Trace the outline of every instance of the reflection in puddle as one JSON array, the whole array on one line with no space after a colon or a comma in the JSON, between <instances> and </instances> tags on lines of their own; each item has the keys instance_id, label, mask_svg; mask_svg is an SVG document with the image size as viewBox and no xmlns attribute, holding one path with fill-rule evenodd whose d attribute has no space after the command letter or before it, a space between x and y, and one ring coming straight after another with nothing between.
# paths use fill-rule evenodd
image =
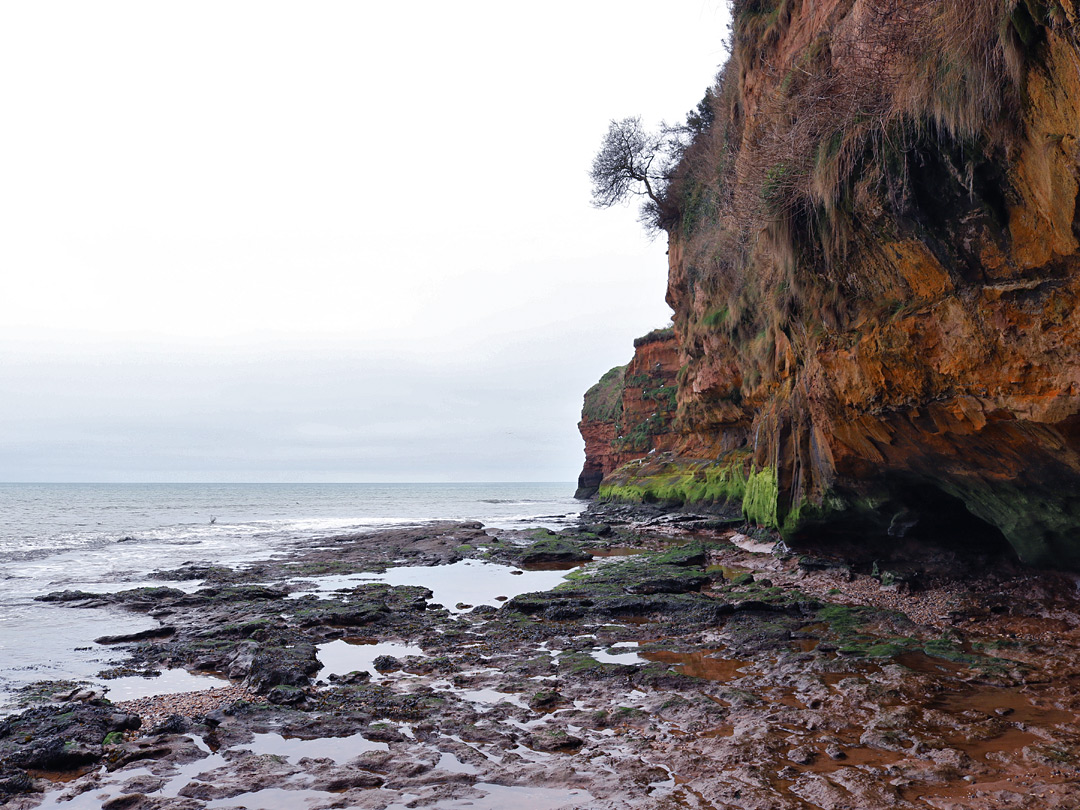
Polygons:
<instances>
[{"instance_id":1,"label":"reflection in puddle","mask_svg":"<svg viewBox=\"0 0 1080 810\"><path fill-rule=\"evenodd\" d=\"M458 699L481 706L492 707L502 703L507 703L519 708L529 708L519 695L504 692L491 688L471 688L454 684L446 680L431 682L431 688L439 692L448 692ZM475 675L485 670L478 670L471 673L462 673L462 675ZM498 670L487 670L487 672L495 672Z\"/></svg>"},{"instance_id":2,"label":"reflection in puddle","mask_svg":"<svg viewBox=\"0 0 1080 810\"><path fill-rule=\"evenodd\" d=\"M206 674L197 675L182 669L169 669L154 677L128 676L107 680L94 679L95 682L108 690L107 698L115 703L155 696L224 688L231 685L227 679Z\"/></svg>"},{"instance_id":3,"label":"reflection in puddle","mask_svg":"<svg viewBox=\"0 0 1080 810\"><path fill-rule=\"evenodd\" d=\"M587 552L598 558L618 557L640 555L645 549L635 547L623 546L613 546L605 548L592 548L586 549Z\"/></svg>"},{"instance_id":4,"label":"reflection in puddle","mask_svg":"<svg viewBox=\"0 0 1080 810\"><path fill-rule=\"evenodd\" d=\"M361 734L338 738L321 738L309 740L285 737L275 733L256 734L250 743L236 745L222 751L210 753L203 740L197 737L190 738L209 756L178 766L165 776L165 782L158 790L150 791L148 797L167 800L178 797L181 791L193 782L213 781L213 771L234 766L236 759L232 752L243 756L247 754L281 756L294 765L302 758L330 759L340 766L369 751L389 752L388 744L366 740ZM206 803L205 808L227 808L242 807L248 810L292 810L305 807L309 799L325 801L333 797L332 793L317 790L269 788ZM107 802L124 793L123 784L136 776L152 776L148 769L120 770L96 787L69 800L61 800L59 791L47 795L38 810L99 810Z\"/></svg>"},{"instance_id":5,"label":"reflection in puddle","mask_svg":"<svg viewBox=\"0 0 1080 810\"><path fill-rule=\"evenodd\" d=\"M242 794L235 797L210 801L205 806L206 810L214 810L228 808L244 808L244 810L300 810L306 805L302 802L325 801L333 797L331 793L306 789L287 790L279 788L268 788L262 790Z\"/></svg>"},{"instance_id":6,"label":"reflection in puddle","mask_svg":"<svg viewBox=\"0 0 1080 810\"><path fill-rule=\"evenodd\" d=\"M388 743L369 741L360 734L355 734L347 737L306 739L287 737L274 733L254 734L254 738L250 743L236 746L229 750L248 751L258 755L266 754L284 757L294 764L302 758L319 759L330 759L339 764L343 764L366 752L372 751L389 752Z\"/></svg>"},{"instance_id":7,"label":"reflection in puddle","mask_svg":"<svg viewBox=\"0 0 1080 810\"><path fill-rule=\"evenodd\" d=\"M60 791L47 793L36 810L99 810L107 801L124 793L121 783L137 776L150 776L152 772L144 768L118 771L93 788L70 799L60 798L66 795ZM195 780L198 775L227 766L228 762L221 753L212 753L200 737L191 736L199 749L208 753L206 757L183 764L171 771L162 787L148 794L155 797L175 798L183 788ZM106 770L102 768L100 773L105 774Z\"/></svg>"},{"instance_id":8,"label":"reflection in puddle","mask_svg":"<svg viewBox=\"0 0 1080 810\"><path fill-rule=\"evenodd\" d=\"M575 810L588 806L595 798L587 791L579 789L572 790L535 787L512 787L487 783L477 783L474 787L483 793L483 797L466 799L447 799L425 806L437 810L505 810L512 807L525 808L529 810ZM386 810L404 810L413 804L394 803L387 806Z\"/></svg>"},{"instance_id":9,"label":"reflection in puddle","mask_svg":"<svg viewBox=\"0 0 1080 810\"><path fill-rule=\"evenodd\" d=\"M554 570L524 570L510 566L473 560L465 560L448 565L428 566L402 566L389 568L382 574L360 574L345 576L315 577L311 579L317 593L325 593L373 582L385 583L392 586L415 585L429 588L433 594L432 601L445 607L452 612L462 612L471 608L456 608L458 604L471 606L484 605L498 606L501 602L500 597L510 598L523 593L549 590L563 581L565 568ZM293 594L294 598L305 595L310 592Z\"/></svg>"},{"instance_id":10,"label":"reflection in puddle","mask_svg":"<svg viewBox=\"0 0 1080 810\"><path fill-rule=\"evenodd\" d=\"M610 646L607 650L597 648L587 653L599 663L612 664L634 665L647 663L646 659L638 655L638 642L620 642Z\"/></svg>"},{"instance_id":11,"label":"reflection in puddle","mask_svg":"<svg viewBox=\"0 0 1080 810\"><path fill-rule=\"evenodd\" d=\"M440 759L436 766L436 769L459 774L474 775L480 772L478 768L470 764L461 761L458 757L451 753L445 752L441 752Z\"/></svg>"},{"instance_id":12,"label":"reflection in puddle","mask_svg":"<svg viewBox=\"0 0 1080 810\"><path fill-rule=\"evenodd\" d=\"M365 639L345 639L317 645L317 657L324 667L319 672L319 677L325 678L331 675L343 676L355 671L367 671L375 681L387 676L375 670L374 660L381 656L389 656L399 658L424 655L423 650L417 646L394 642L376 642Z\"/></svg>"},{"instance_id":13,"label":"reflection in puddle","mask_svg":"<svg viewBox=\"0 0 1080 810\"><path fill-rule=\"evenodd\" d=\"M454 689L454 695L468 702L484 705L497 705L501 703L508 703L521 708L527 708L527 706L519 696L502 692L492 689Z\"/></svg>"}]
</instances>

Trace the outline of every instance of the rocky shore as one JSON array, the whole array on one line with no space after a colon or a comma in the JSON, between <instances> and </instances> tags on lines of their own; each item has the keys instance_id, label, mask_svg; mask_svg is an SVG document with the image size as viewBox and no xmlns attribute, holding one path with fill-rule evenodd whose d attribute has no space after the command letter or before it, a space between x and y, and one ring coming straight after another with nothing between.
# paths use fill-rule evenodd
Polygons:
<instances>
[{"instance_id":1,"label":"rocky shore","mask_svg":"<svg viewBox=\"0 0 1080 810\"><path fill-rule=\"evenodd\" d=\"M476 523L446 523L325 539L306 551L234 569L196 562L156 574L162 586L101 594L58 592L40 597L75 609L105 605L146 614L159 622L152 632L98 639L128 651L124 675L180 669L228 677L219 688L113 703L79 683L42 682L24 690L25 710L0 721L0 803L12 808L200 809L205 808L618 808L1075 808L1080 802L1080 601L1074 579L968 549L923 549L920 565L796 554L770 534L727 518L612 507L588 511L578 527L561 532L488 530ZM438 604L424 584L390 585L391 575L412 569L418 581L447 575L527 585L536 572L564 569L566 579L553 589L500 593L486 604Z\"/></svg>"}]
</instances>

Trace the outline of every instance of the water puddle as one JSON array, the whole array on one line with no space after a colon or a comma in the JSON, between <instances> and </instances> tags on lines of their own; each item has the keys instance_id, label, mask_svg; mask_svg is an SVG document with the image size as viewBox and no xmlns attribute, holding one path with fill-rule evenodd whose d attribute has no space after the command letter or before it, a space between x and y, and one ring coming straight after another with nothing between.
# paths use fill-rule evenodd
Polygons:
<instances>
[{"instance_id":1,"label":"water puddle","mask_svg":"<svg viewBox=\"0 0 1080 810\"><path fill-rule=\"evenodd\" d=\"M843 756L837 759L831 758L826 752L826 745L822 743L814 747L817 754L813 761L805 765L793 765L796 769L802 772L828 775L846 767L884 769L904 759L905 754L882 749L876 749L861 747L842 747Z\"/></svg>"},{"instance_id":2,"label":"water puddle","mask_svg":"<svg viewBox=\"0 0 1080 810\"><path fill-rule=\"evenodd\" d=\"M325 594L366 583L379 582L393 586L414 585L428 588L433 592L432 602L443 605L452 613L460 613L479 605L497 606L507 599L523 593L548 590L563 582L566 568L562 565L552 570L538 570L531 566L526 570L510 566L473 560L464 560L453 564L436 566L398 566L389 568L382 574L367 573L343 576L314 577L310 579L315 590L290 595L297 598L311 593Z\"/></svg>"},{"instance_id":3,"label":"water puddle","mask_svg":"<svg viewBox=\"0 0 1080 810\"><path fill-rule=\"evenodd\" d=\"M377 671L374 666L375 659L381 656L390 656L399 659L410 656L423 656L424 652L420 647L396 642L378 642L370 639L353 638L337 640L317 646L317 656L323 667L317 676L324 679L331 675L343 676L355 671L367 671L371 676L372 681L378 681L388 676Z\"/></svg>"},{"instance_id":4,"label":"water puddle","mask_svg":"<svg viewBox=\"0 0 1080 810\"><path fill-rule=\"evenodd\" d=\"M1074 714L1054 708L1035 706L1028 697L1018 691L996 687L983 687L941 693L927 704L928 709L944 712L962 723L971 722L975 727L992 733L982 738L963 728L941 730L942 737L950 745L962 751L976 761L990 761L993 754L1017 751L1040 740L1040 736L1028 729L1032 727L1047 729L1069 723L1075 724L1078 719Z\"/></svg>"},{"instance_id":5,"label":"water puddle","mask_svg":"<svg viewBox=\"0 0 1080 810\"><path fill-rule=\"evenodd\" d=\"M57 784L65 784L73 781L95 770L99 766L93 765L89 765L80 768L64 771L53 771L37 769L27 769L27 774L32 778L36 779L41 778Z\"/></svg>"},{"instance_id":6,"label":"water puddle","mask_svg":"<svg viewBox=\"0 0 1080 810\"><path fill-rule=\"evenodd\" d=\"M705 568L707 573L720 573L726 581L732 581L745 574L752 574L752 569L739 566L719 565L710 565Z\"/></svg>"},{"instance_id":7,"label":"water puddle","mask_svg":"<svg viewBox=\"0 0 1080 810\"><path fill-rule=\"evenodd\" d=\"M228 680L208 674L198 675L182 669L163 670L159 676L150 677L140 676L126 676L108 680L90 679L97 685L107 690L107 697L114 703L123 702L150 697L225 688L231 685Z\"/></svg>"},{"instance_id":8,"label":"water puddle","mask_svg":"<svg viewBox=\"0 0 1080 810\"><path fill-rule=\"evenodd\" d=\"M384 742L369 741L360 734L337 738L302 739L297 737L287 737L274 733L254 734L254 739L249 743L235 746L230 750L251 752L258 755L269 755L282 756L295 765L301 758L320 759L330 759L340 765L348 762L360 755L370 751L389 752L389 745Z\"/></svg>"},{"instance_id":9,"label":"water puddle","mask_svg":"<svg viewBox=\"0 0 1080 810\"><path fill-rule=\"evenodd\" d=\"M446 799L424 806L436 810L506 810L506 808L521 808L529 810L576 810L590 805L595 799L588 791L581 789L560 789L554 788L506 786L487 783L477 783L474 787L483 793L482 797L465 799ZM385 810L406 810L414 805L411 800L406 803L396 802L387 806Z\"/></svg>"},{"instance_id":10,"label":"water puddle","mask_svg":"<svg viewBox=\"0 0 1080 810\"><path fill-rule=\"evenodd\" d=\"M479 773L479 769L472 765L461 761L458 757L451 753L445 752L441 752L440 761L436 765L436 769L458 774L473 775Z\"/></svg>"},{"instance_id":11,"label":"water puddle","mask_svg":"<svg viewBox=\"0 0 1080 810\"><path fill-rule=\"evenodd\" d=\"M305 802L309 803L318 800L325 801L333 798L333 794L309 789L293 789L268 788L254 792L241 794L235 797L210 801L205 806L206 810L215 810L229 808L243 808L243 810L300 810L305 807Z\"/></svg>"},{"instance_id":12,"label":"water puddle","mask_svg":"<svg viewBox=\"0 0 1080 810\"><path fill-rule=\"evenodd\" d=\"M648 661L638 653L639 646L637 642L620 642L611 645L608 649L597 648L587 652L595 660L600 663L630 665L644 664Z\"/></svg>"},{"instance_id":13,"label":"water puddle","mask_svg":"<svg viewBox=\"0 0 1080 810\"><path fill-rule=\"evenodd\" d=\"M212 773L221 768L236 768L236 756L224 757L225 751L243 754L282 756L295 765L301 758L330 759L340 766L369 751L389 751L387 743L369 741L359 734L340 738L321 738L309 740L287 737L274 733L255 734L252 742L232 746L225 750L212 753L203 740L197 737L190 738L209 756L182 765L164 776L165 784L157 790L148 793L149 797L160 799L176 798L181 790L193 782L212 780ZM332 793L298 787L298 789L268 788L208 802L206 808L245 808L249 810L298 810L314 800L326 801L334 798ZM69 800L61 799L62 791L48 793L38 810L99 810L107 802L124 793L123 784L137 776L152 776L148 769L121 770L106 777L101 784ZM59 781L67 781L61 773Z\"/></svg>"},{"instance_id":14,"label":"water puddle","mask_svg":"<svg viewBox=\"0 0 1080 810\"><path fill-rule=\"evenodd\" d=\"M654 651L642 652L641 656L648 661L666 664L680 674L713 681L724 682L734 680L745 675L741 670L750 664L746 660L723 658L716 655L723 650L713 649L692 652Z\"/></svg>"},{"instance_id":15,"label":"water puddle","mask_svg":"<svg viewBox=\"0 0 1080 810\"><path fill-rule=\"evenodd\" d=\"M709 739L727 738L734 736L734 725L724 725L714 728L705 730L697 733L697 736Z\"/></svg>"},{"instance_id":16,"label":"water puddle","mask_svg":"<svg viewBox=\"0 0 1080 810\"><path fill-rule=\"evenodd\" d=\"M998 687L986 687L969 690L945 692L937 696L928 704L928 708L939 709L953 714L969 712L1000 717L1011 723L1034 724L1041 726L1050 726L1077 721L1077 717L1071 713L1054 708L1045 708L1034 705L1028 697L1019 691Z\"/></svg>"},{"instance_id":17,"label":"water puddle","mask_svg":"<svg viewBox=\"0 0 1080 810\"><path fill-rule=\"evenodd\" d=\"M632 614L619 616L616 623L632 627L642 627L655 621L655 617L644 615L635 615Z\"/></svg>"},{"instance_id":18,"label":"water puddle","mask_svg":"<svg viewBox=\"0 0 1080 810\"><path fill-rule=\"evenodd\" d=\"M118 772L106 776L106 769L101 767L103 782L70 799L64 797L65 793L61 791L47 793L36 810L99 810L109 800L123 794L122 783L136 776L151 775L150 771L144 768ZM192 782L198 775L229 765L221 753L212 753L200 737L191 737L199 749L203 750L208 756L182 765L165 777L166 782L160 789L149 794L155 797L176 798L181 789Z\"/></svg>"},{"instance_id":19,"label":"water puddle","mask_svg":"<svg viewBox=\"0 0 1080 810\"><path fill-rule=\"evenodd\" d=\"M521 574L514 573L516 577L526 572L553 571L565 572L582 567L586 564L582 561L550 561L548 562L538 562L523 564L520 566Z\"/></svg>"},{"instance_id":20,"label":"water puddle","mask_svg":"<svg viewBox=\"0 0 1080 810\"><path fill-rule=\"evenodd\" d=\"M591 548L585 549L587 552L597 558L604 558L634 556L642 553L646 550L638 547L620 546L613 546L605 548Z\"/></svg>"},{"instance_id":21,"label":"water puddle","mask_svg":"<svg viewBox=\"0 0 1080 810\"><path fill-rule=\"evenodd\" d=\"M492 689L460 689L454 688L453 692L456 696L468 702L476 704L494 706L500 703L508 703L519 708L528 708L527 704L517 695L502 692Z\"/></svg>"},{"instance_id":22,"label":"water puddle","mask_svg":"<svg viewBox=\"0 0 1080 810\"><path fill-rule=\"evenodd\" d=\"M930 656L921 651L914 651L900 654L894 657L895 662L912 670L919 673L938 676L945 675L954 675L966 668L964 665L944 659Z\"/></svg>"},{"instance_id":23,"label":"water puddle","mask_svg":"<svg viewBox=\"0 0 1080 810\"><path fill-rule=\"evenodd\" d=\"M505 702L518 708L528 709L528 706L521 697L516 694L503 692L493 688L473 688L463 685L459 686L447 680L441 680L430 683L431 688L437 691L451 694L457 698L477 705L491 708ZM499 670L489 669L476 671L460 674L466 676L488 673L495 673Z\"/></svg>"}]
</instances>

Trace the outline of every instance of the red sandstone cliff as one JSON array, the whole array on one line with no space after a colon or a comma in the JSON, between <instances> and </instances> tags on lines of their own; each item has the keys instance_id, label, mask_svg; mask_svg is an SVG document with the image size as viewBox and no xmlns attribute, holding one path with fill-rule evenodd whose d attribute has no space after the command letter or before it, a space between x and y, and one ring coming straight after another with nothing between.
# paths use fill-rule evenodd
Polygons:
<instances>
[{"instance_id":1,"label":"red sandstone cliff","mask_svg":"<svg viewBox=\"0 0 1080 810\"><path fill-rule=\"evenodd\" d=\"M586 463L578 479L577 498L589 498L595 494L603 478L625 463L645 456L655 450L668 450L674 447L677 439L671 428L675 410L679 348L672 329L655 331L635 341L635 354L629 365L612 369L586 393L579 430L585 442Z\"/></svg>"},{"instance_id":2,"label":"red sandstone cliff","mask_svg":"<svg viewBox=\"0 0 1080 810\"><path fill-rule=\"evenodd\" d=\"M999 531L1028 562L1080 565L1080 14L1075 0L815 0L737 0L732 55L711 95L714 119L687 149L668 188L669 290L681 366L677 416L671 437L656 443L676 448L677 457L608 476L611 491L704 492L741 503L747 518L779 528L789 539L822 541L839 532L887 536L949 517L948 526L989 536Z\"/></svg>"}]
</instances>

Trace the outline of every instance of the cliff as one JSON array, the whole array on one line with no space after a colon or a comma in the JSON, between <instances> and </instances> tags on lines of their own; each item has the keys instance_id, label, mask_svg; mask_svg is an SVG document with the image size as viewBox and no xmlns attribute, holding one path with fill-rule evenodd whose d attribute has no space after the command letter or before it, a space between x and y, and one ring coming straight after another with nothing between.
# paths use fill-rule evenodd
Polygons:
<instances>
[{"instance_id":1,"label":"cliff","mask_svg":"<svg viewBox=\"0 0 1080 810\"><path fill-rule=\"evenodd\" d=\"M615 471L613 445L596 434L586 468L605 475L600 497L726 503L795 543L822 543L845 536L885 542L911 533L991 543L1004 538L1029 564L1080 566L1080 17L1076 0L736 0L731 58L706 97L694 136L671 173L659 213L669 238L668 301L673 309L678 372L677 408L667 436L651 435L650 445L672 451Z\"/></svg>"},{"instance_id":2,"label":"cliff","mask_svg":"<svg viewBox=\"0 0 1080 810\"><path fill-rule=\"evenodd\" d=\"M676 445L676 434L671 430L676 406L677 373L679 366L679 348L672 329L659 329L635 340L635 353L629 365L612 368L585 395L581 421L578 426L585 443L586 461L578 480L577 498L589 498L596 494L603 479L622 465L657 451L668 451Z\"/></svg>"}]
</instances>

